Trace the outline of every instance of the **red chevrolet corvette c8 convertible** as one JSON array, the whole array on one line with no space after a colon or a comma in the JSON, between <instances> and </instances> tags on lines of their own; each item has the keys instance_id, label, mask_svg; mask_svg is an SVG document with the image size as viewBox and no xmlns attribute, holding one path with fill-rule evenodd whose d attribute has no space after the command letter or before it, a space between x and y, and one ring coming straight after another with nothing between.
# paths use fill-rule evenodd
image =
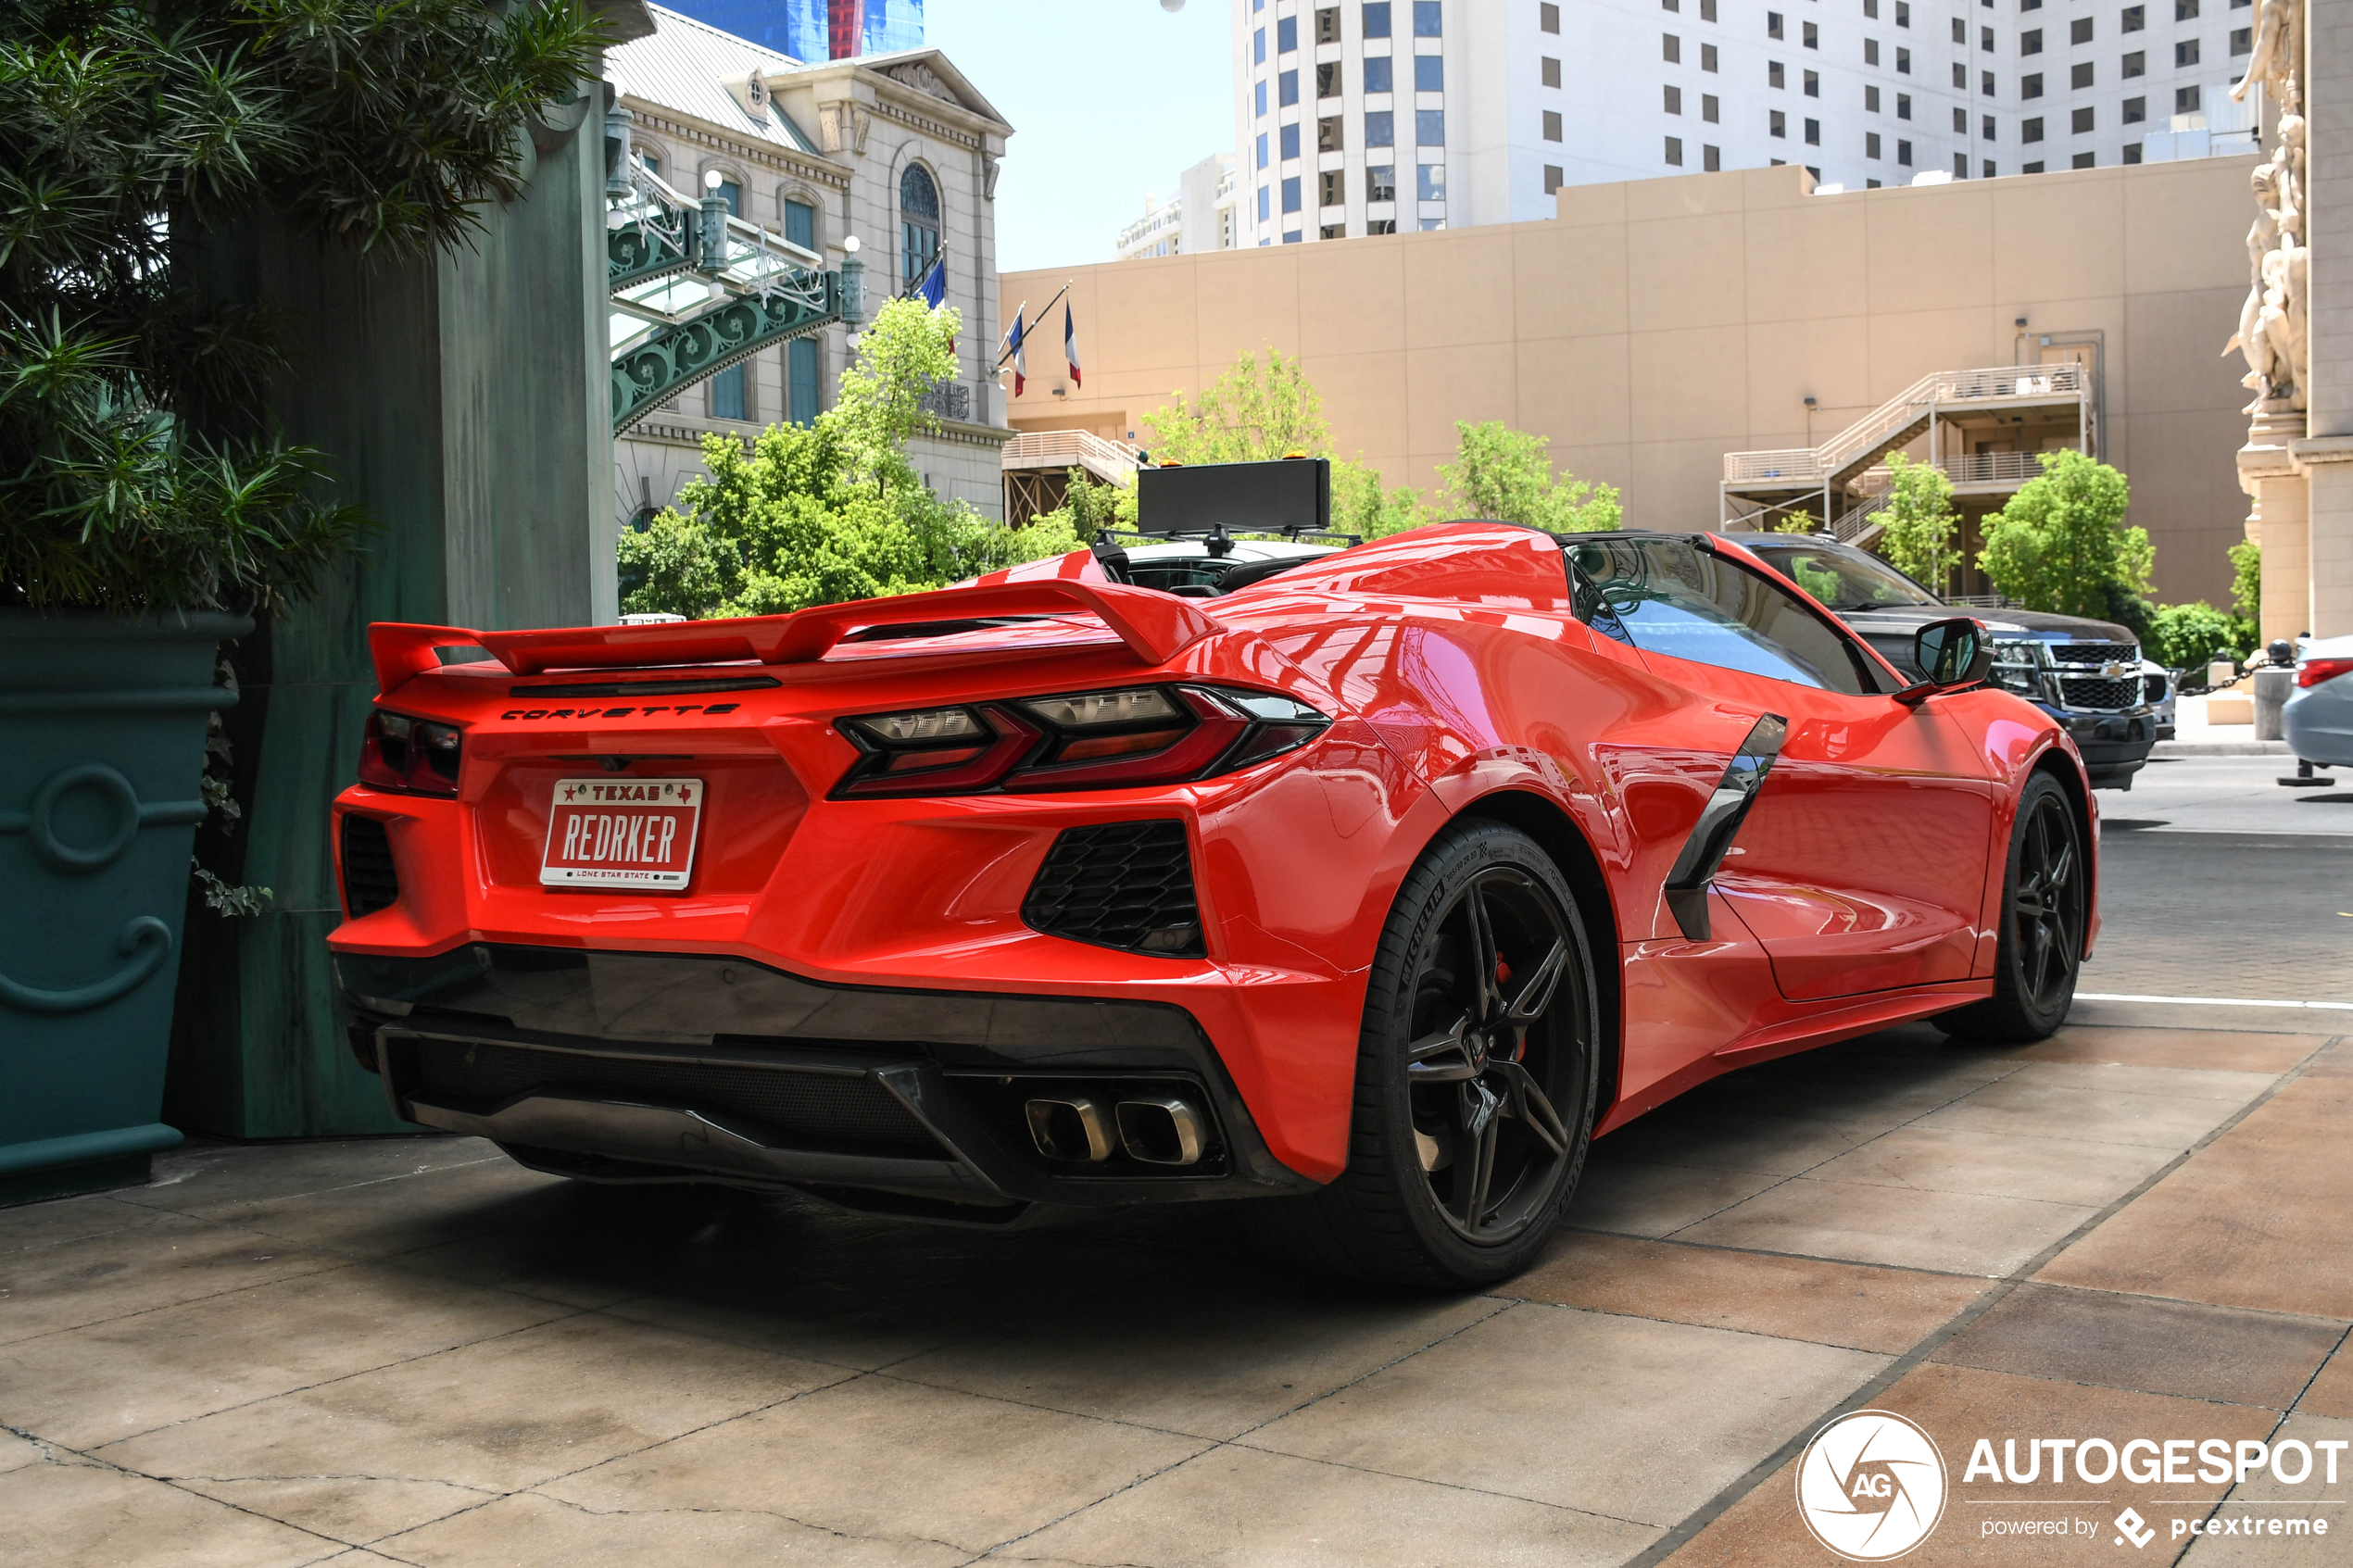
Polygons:
<instances>
[{"instance_id":1,"label":"red chevrolet corvette c8 convertible","mask_svg":"<svg viewBox=\"0 0 2353 1568\"><path fill-rule=\"evenodd\" d=\"M1996 1039L2037 1038L2063 1021L2095 929L2094 797L2064 731L1985 679L1991 650L1966 619L1924 628L1915 684L1756 558L1717 535L1629 533L1558 536L1498 523L1455 523L1237 573L1189 595L1123 583L1124 558L1103 547L946 590L756 619L506 633L384 624L371 632L380 689L356 784L334 806L345 920L330 938L359 1055L404 1120L492 1139L527 1166L596 1182L705 1181L797 1190L864 1210L1001 1224L1040 1207L1233 1198L1307 1256L1362 1275L1440 1284L1489 1282L1525 1265L1567 1201L1591 1140L1714 1074L1915 1018Z\"/></svg>"}]
</instances>

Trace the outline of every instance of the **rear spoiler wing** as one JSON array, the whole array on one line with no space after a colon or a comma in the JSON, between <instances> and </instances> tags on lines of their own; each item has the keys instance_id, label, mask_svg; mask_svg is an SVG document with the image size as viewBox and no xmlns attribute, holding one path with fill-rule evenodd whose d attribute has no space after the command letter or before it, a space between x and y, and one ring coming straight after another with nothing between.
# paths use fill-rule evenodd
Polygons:
<instances>
[{"instance_id":1,"label":"rear spoiler wing","mask_svg":"<svg viewBox=\"0 0 2353 1568\"><path fill-rule=\"evenodd\" d=\"M416 674L441 667L444 648L479 648L516 675L560 669L613 669L749 662L775 665L816 662L851 633L863 628L1008 616L1088 614L1101 620L1141 663L1158 666L1225 627L1186 599L1148 589L1063 580L1043 580L988 586L952 588L804 609L788 615L637 625L498 632L389 622L371 624L368 638L380 694L389 693ZM921 644L910 644L910 655L927 651Z\"/></svg>"}]
</instances>

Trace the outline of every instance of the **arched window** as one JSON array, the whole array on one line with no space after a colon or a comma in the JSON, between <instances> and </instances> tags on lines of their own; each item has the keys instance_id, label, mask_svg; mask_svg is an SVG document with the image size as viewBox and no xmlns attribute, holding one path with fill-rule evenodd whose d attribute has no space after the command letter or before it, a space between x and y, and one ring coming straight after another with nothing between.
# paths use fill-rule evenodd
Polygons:
<instances>
[{"instance_id":1,"label":"arched window","mask_svg":"<svg viewBox=\"0 0 2353 1568\"><path fill-rule=\"evenodd\" d=\"M911 163L902 175L900 194L902 243L902 293L912 290L929 270L940 251L939 227L940 208L937 188L926 169Z\"/></svg>"}]
</instances>

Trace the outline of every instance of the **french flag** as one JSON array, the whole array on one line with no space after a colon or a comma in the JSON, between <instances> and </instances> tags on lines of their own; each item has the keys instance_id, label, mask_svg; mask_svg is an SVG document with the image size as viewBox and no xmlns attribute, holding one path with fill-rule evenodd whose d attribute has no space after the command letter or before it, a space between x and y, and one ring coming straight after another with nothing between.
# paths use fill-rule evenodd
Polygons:
<instances>
[{"instance_id":1,"label":"french flag","mask_svg":"<svg viewBox=\"0 0 2353 1568\"><path fill-rule=\"evenodd\" d=\"M930 308L937 310L945 304L947 288L944 256L937 259L924 279L920 287L920 296ZM956 347L956 340L951 334L947 345L949 352L952 355Z\"/></svg>"},{"instance_id":2,"label":"french flag","mask_svg":"<svg viewBox=\"0 0 2353 1568\"><path fill-rule=\"evenodd\" d=\"M1074 386L1082 386L1080 361L1076 341L1075 329L1070 307L1066 302L1065 311L1064 349L1071 382Z\"/></svg>"},{"instance_id":3,"label":"french flag","mask_svg":"<svg viewBox=\"0 0 2353 1568\"><path fill-rule=\"evenodd\" d=\"M1008 339L1012 349L1013 374L1013 395L1017 397L1023 395L1025 387L1026 360L1024 347L1025 330L1021 311L1017 308L1014 320L1009 331Z\"/></svg>"}]
</instances>

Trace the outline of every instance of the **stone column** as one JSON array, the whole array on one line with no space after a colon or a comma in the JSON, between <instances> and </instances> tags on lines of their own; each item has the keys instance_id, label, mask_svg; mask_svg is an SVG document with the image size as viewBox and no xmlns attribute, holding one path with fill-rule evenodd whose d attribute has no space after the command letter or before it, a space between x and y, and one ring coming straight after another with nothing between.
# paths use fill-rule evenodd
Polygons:
<instances>
[{"instance_id":1,"label":"stone column","mask_svg":"<svg viewBox=\"0 0 2353 1568\"><path fill-rule=\"evenodd\" d=\"M2247 536L2262 546L2263 585L2258 633L2263 644L2283 637L2292 639L2309 628L2309 600L2310 501L2308 478L2296 463L2292 447L2304 434L2304 418L2300 413L2282 408L2259 412L2252 418L2248 443L2237 455L2240 483L2255 502L2247 521Z\"/></svg>"},{"instance_id":2,"label":"stone column","mask_svg":"<svg viewBox=\"0 0 2353 1568\"><path fill-rule=\"evenodd\" d=\"M2322 436L2296 443L2292 450L2309 483L2308 611L2303 627L2318 638L2353 634L2353 435Z\"/></svg>"}]
</instances>

